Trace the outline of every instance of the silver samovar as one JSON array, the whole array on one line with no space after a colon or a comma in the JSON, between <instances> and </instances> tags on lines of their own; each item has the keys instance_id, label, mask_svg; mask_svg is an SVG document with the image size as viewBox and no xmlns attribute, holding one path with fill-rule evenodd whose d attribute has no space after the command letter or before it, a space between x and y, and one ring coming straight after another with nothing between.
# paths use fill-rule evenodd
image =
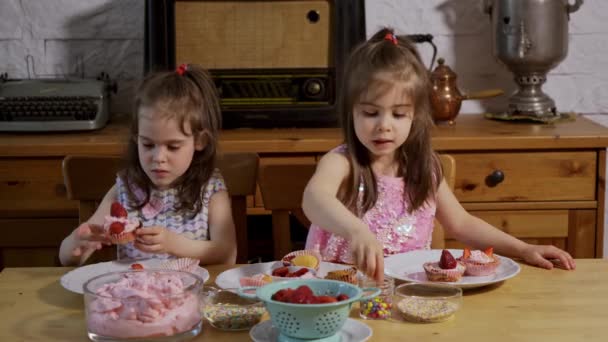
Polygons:
<instances>
[{"instance_id":1,"label":"silver samovar","mask_svg":"<svg viewBox=\"0 0 608 342\"><path fill-rule=\"evenodd\" d=\"M541 90L541 86L546 80L546 74L555 67L566 57L568 49L568 28L569 14L576 11L582 4L584 0L575 0L574 4L569 4L568 0L485 0L485 11L491 16L493 36L493 54L500 61L514 74L518 89L510 98L506 117L519 116L543 119L548 119L559 116L553 100Z\"/></svg>"}]
</instances>

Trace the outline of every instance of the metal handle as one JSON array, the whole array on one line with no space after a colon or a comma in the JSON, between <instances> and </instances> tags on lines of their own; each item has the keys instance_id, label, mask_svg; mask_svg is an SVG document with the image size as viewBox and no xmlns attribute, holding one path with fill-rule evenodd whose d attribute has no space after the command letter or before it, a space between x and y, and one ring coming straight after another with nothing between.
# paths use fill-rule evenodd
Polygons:
<instances>
[{"instance_id":1,"label":"metal handle","mask_svg":"<svg viewBox=\"0 0 608 342\"><path fill-rule=\"evenodd\" d=\"M584 2L584 0L575 0L575 3L573 4L568 3L566 6L568 13L572 13L577 11Z\"/></svg>"},{"instance_id":2,"label":"metal handle","mask_svg":"<svg viewBox=\"0 0 608 342\"><path fill-rule=\"evenodd\" d=\"M490 20L492 16L493 4L494 0L484 0L483 5L483 10L490 16Z\"/></svg>"},{"instance_id":3,"label":"metal handle","mask_svg":"<svg viewBox=\"0 0 608 342\"><path fill-rule=\"evenodd\" d=\"M485 182L488 187L494 187L504 181L505 176L502 170L496 170L486 177Z\"/></svg>"}]
</instances>

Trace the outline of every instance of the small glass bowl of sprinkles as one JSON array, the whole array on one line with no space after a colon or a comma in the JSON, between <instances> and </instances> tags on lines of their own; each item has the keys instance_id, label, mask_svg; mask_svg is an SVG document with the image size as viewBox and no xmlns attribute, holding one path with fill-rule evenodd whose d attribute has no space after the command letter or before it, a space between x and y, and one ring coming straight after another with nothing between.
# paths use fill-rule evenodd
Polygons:
<instances>
[{"instance_id":1,"label":"small glass bowl of sprinkles","mask_svg":"<svg viewBox=\"0 0 608 342\"><path fill-rule=\"evenodd\" d=\"M202 290L202 302L201 309L203 317L214 327L221 330L231 331L248 330L261 321L262 317L266 312L263 301L258 300L252 300L239 296L236 289L219 289L212 286L204 286Z\"/></svg>"},{"instance_id":2,"label":"small glass bowl of sprinkles","mask_svg":"<svg viewBox=\"0 0 608 342\"><path fill-rule=\"evenodd\" d=\"M432 323L441 322L453 317L462 305L462 289L448 285L425 283L408 283L397 286L394 291L393 303L394 315L398 314L407 321L419 323Z\"/></svg>"}]
</instances>

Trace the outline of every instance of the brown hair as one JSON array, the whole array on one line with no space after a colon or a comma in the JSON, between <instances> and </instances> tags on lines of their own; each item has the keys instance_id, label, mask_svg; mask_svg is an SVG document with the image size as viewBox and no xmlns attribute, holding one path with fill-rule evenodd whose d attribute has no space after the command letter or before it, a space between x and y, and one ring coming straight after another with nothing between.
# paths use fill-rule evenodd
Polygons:
<instances>
[{"instance_id":1,"label":"brown hair","mask_svg":"<svg viewBox=\"0 0 608 342\"><path fill-rule=\"evenodd\" d=\"M430 195L434 195L443 176L438 158L432 149L430 141L430 131L433 126L429 96L431 87L428 72L422 62L416 49L406 37L394 37L393 29L385 28L375 34L367 41L362 43L353 50L345 67L343 89L339 95L338 110L347 149L347 154L351 167L351 172L347 180L342 184L339 199L359 216L374 206L378 197L376 179L372 170L369 152L356 136L353 120L353 108L365 92L380 82L377 78L379 73L390 73L394 81L405 82L407 91L414 104L414 114L410 132L405 142L396 150L396 157L399 164L398 175L403 178L406 185L404 195L410 204L409 212L414 211L425 203ZM361 182L364 186L362 201L359 209L358 202L358 193Z\"/></svg>"},{"instance_id":2,"label":"brown hair","mask_svg":"<svg viewBox=\"0 0 608 342\"><path fill-rule=\"evenodd\" d=\"M150 200L150 190L152 183L142 168L139 160L137 138L139 132L138 121L139 110L143 107L158 107L164 117L174 119L181 125L182 133L187 134L186 129L188 123L195 138L199 137L205 141L205 146L203 150L195 151L190 165L184 174L174 184L178 191L179 203L178 209L191 210L195 214L201 210L202 205L201 190L207 183L212 174L215 167L217 143L219 131L221 126L221 112L216 88L209 74L199 66L190 64L181 66L177 71L154 72L146 76L137 88L127 153L128 166L122 174L126 187L127 194L132 206L138 209L142 208ZM135 188L143 189L145 195L144 199L137 199L134 193Z\"/></svg>"}]
</instances>

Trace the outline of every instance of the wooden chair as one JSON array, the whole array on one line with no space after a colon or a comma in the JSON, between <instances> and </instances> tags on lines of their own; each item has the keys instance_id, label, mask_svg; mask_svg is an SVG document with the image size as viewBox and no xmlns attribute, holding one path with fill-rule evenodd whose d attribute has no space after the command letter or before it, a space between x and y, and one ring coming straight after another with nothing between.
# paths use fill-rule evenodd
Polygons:
<instances>
[{"instance_id":1,"label":"wooden chair","mask_svg":"<svg viewBox=\"0 0 608 342\"><path fill-rule=\"evenodd\" d=\"M261 163L258 176L258 183L262 197L264 208L271 211L272 219L272 229L274 249L274 258L278 260L291 251L292 247L290 228L290 212L298 217L306 227L310 224L301 211L302 196L304 190L316 167L316 162L311 159L309 160L299 160L295 163L287 162L275 164L276 163Z\"/></svg>"},{"instance_id":2,"label":"wooden chair","mask_svg":"<svg viewBox=\"0 0 608 342\"><path fill-rule=\"evenodd\" d=\"M123 167L123 160L116 156L67 156L63 162L63 172L68 198L79 201L79 222L82 223L92 216L102 198L115 182L116 173ZM232 212L236 230L237 242L237 262L241 263L246 262L248 250L246 204L246 195L254 195L259 158L256 153L226 153L218 157L218 167L221 171L231 197ZM111 251L102 253L101 259L111 260L116 256Z\"/></svg>"},{"instance_id":3,"label":"wooden chair","mask_svg":"<svg viewBox=\"0 0 608 342\"><path fill-rule=\"evenodd\" d=\"M255 195L256 187L256 183L259 161L257 153L250 153L246 152L240 153L223 153L218 159L218 166L223 176L231 198L231 202L234 224L235 222L237 245L237 263L246 263L248 259L247 209L246 199L248 195Z\"/></svg>"},{"instance_id":4,"label":"wooden chair","mask_svg":"<svg viewBox=\"0 0 608 342\"><path fill-rule=\"evenodd\" d=\"M261 164L258 179L264 205L266 209L271 211L274 248L274 257L278 260L292 250L289 215L292 214L297 217L299 221L307 226L311 223L304 217L301 207L303 192L307 183L314 173L317 163L311 159L306 161L299 161L295 164L277 163ZM453 157L442 153L440 159L445 179L452 190L455 180L455 161ZM436 220L432 238L432 248L443 248L445 244L444 230Z\"/></svg>"},{"instance_id":5,"label":"wooden chair","mask_svg":"<svg viewBox=\"0 0 608 342\"><path fill-rule=\"evenodd\" d=\"M454 189L456 173L456 163L454 157L450 155L446 154L441 154L439 155L444 177L449 188L453 191ZM439 222L435 219L435 225L433 231L431 243L431 249L441 249L445 248L445 233L443 228Z\"/></svg>"},{"instance_id":6,"label":"wooden chair","mask_svg":"<svg viewBox=\"0 0 608 342\"><path fill-rule=\"evenodd\" d=\"M124 162L121 158L113 156L66 156L63 161L62 165L64 181L68 199L73 200L77 200L79 204L78 208L79 224L88 220L94 213L99 203L110 188L114 185L117 172L124 166ZM112 246L110 247L104 247L101 251L95 252L87 262L91 263L116 259L116 248Z\"/></svg>"}]
</instances>

